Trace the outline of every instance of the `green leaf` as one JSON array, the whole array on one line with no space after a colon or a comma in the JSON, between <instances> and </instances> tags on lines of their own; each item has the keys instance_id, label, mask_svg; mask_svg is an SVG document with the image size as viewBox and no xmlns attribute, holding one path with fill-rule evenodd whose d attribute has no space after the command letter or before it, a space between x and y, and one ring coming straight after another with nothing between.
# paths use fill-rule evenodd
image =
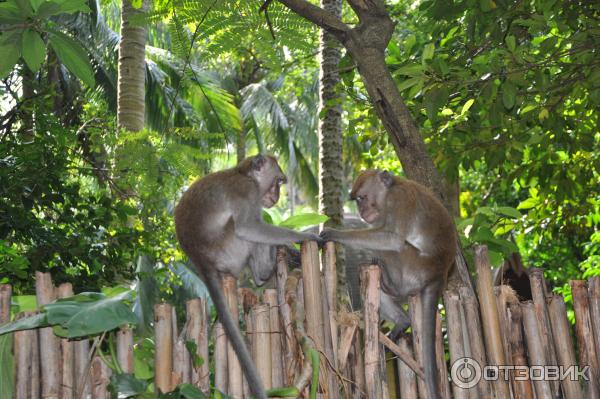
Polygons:
<instances>
[{"instance_id":1,"label":"green leaf","mask_svg":"<svg viewBox=\"0 0 600 399\"><path fill-rule=\"evenodd\" d=\"M15 65L19 59L19 52L16 46L9 45L0 46L0 54L3 54L0 58L0 79L4 79L13 69Z\"/></svg>"},{"instance_id":2,"label":"green leaf","mask_svg":"<svg viewBox=\"0 0 600 399\"><path fill-rule=\"evenodd\" d=\"M323 223L329 219L327 216L313 213L306 213L294 215L281 222L279 226L294 229L299 229L310 226L317 225Z\"/></svg>"},{"instance_id":3,"label":"green leaf","mask_svg":"<svg viewBox=\"0 0 600 399\"><path fill-rule=\"evenodd\" d=\"M49 324L45 314L41 313L32 316L26 317L4 325L0 327L0 335L16 331L32 329L42 327L47 327Z\"/></svg>"},{"instance_id":4,"label":"green leaf","mask_svg":"<svg viewBox=\"0 0 600 399\"><path fill-rule=\"evenodd\" d=\"M44 19L50 16L56 15L61 13L60 9L60 5L54 2L50 1L44 1L39 7L36 13L39 18Z\"/></svg>"},{"instance_id":5,"label":"green leaf","mask_svg":"<svg viewBox=\"0 0 600 399\"><path fill-rule=\"evenodd\" d=\"M109 389L114 396L111 397L126 398L138 395L146 391L148 386L147 382L135 378L133 374L122 373L124 374L115 374L111 375Z\"/></svg>"},{"instance_id":6,"label":"green leaf","mask_svg":"<svg viewBox=\"0 0 600 399\"><path fill-rule=\"evenodd\" d=\"M33 10L29 1L30 0L15 0L15 2L21 14L26 18L27 18L33 15Z\"/></svg>"},{"instance_id":7,"label":"green leaf","mask_svg":"<svg viewBox=\"0 0 600 399\"><path fill-rule=\"evenodd\" d=\"M77 77L90 87L94 87L95 83L94 74L87 55L85 51L75 40L60 32L56 31L52 31L49 37L50 44L56 53L61 62Z\"/></svg>"},{"instance_id":8,"label":"green leaf","mask_svg":"<svg viewBox=\"0 0 600 399\"><path fill-rule=\"evenodd\" d=\"M45 58L46 52L46 46L39 33L28 28L23 34L21 53L27 65L32 72L37 72Z\"/></svg>"},{"instance_id":9,"label":"green leaf","mask_svg":"<svg viewBox=\"0 0 600 399\"><path fill-rule=\"evenodd\" d=\"M395 76L398 75L403 75L416 77L418 76L422 76L424 73L424 67L420 64L410 64L412 65L408 65L395 69L394 72L393 72Z\"/></svg>"},{"instance_id":10,"label":"green leaf","mask_svg":"<svg viewBox=\"0 0 600 399\"><path fill-rule=\"evenodd\" d=\"M70 14L76 12L82 12L87 13L91 12L91 11L87 4L87 0L65 0L57 2L60 4L60 13L65 13Z\"/></svg>"},{"instance_id":11,"label":"green leaf","mask_svg":"<svg viewBox=\"0 0 600 399\"><path fill-rule=\"evenodd\" d=\"M516 88L513 84L509 82L505 82L502 86L502 99L504 106L508 109L510 109L514 107L515 103L516 92Z\"/></svg>"},{"instance_id":12,"label":"green leaf","mask_svg":"<svg viewBox=\"0 0 600 399\"><path fill-rule=\"evenodd\" d=\"M6 24L8 25L22 23L25 21L26 17L24 14L22 14L17 6L17 4L12 1L9 1L0 3L0 24Z\"/></svg>"},{"instance_id":13,"label":"green leaf","mask_svg":"<svg viewBox=\"0 0 600 399\"><path fill-rule=\"evenodd\" d=\"M135 9L141 9L142 5L142 0L131 0L132 7ZM125 0L123 1L127 1L129 0Z\"/></svg>"},{"instance_id":14,"label":"green leaf","mask_svg":"<svg viewBox=\"0 0 600 399\"><path fill-rule=\"evenodd\" d=\"M179 394L184 397L182 398L189 399L208 399L208 397L201 392L198 388L190 384L186 383L178 385Z\"/></svg>"},{"instance_id":15,"label":"green leaf","mask_svg":"<svg viewBox=\"0 0 600 399\"><path fill-rule=\"evenodd\" d=\"M21 295L12 297L12 301L17 307L16 313L17 312L33 311L37 309L37 300L35 295Z\"/></svg>"},{"instance_id":16,"label":"green leaf","mask_svg":"<svg viewBox=\"0 0 600 399\"><path fill-rule=\"evenodd\" d=\"M433 58L434 53L435 49L435 45L432 43L427 43L429 44L425 45L422 56L422 62L424 62Z\"/></svg>"},{"instance_id":17,"label":"green leaf","mask_svg":"<svg viewBox=\"0 0 600 399\"><path fill-rule=\"evenodd\" d=\"M301 392L295 387L283 387L281 388L274 388L267 390L267 396L270 397L291 397L295 398L299 396L300 396Z\"/></svg>"},{"instance_id":18,"label":"green leaf","mask_svg":"<svg viewBox=\"0 0 600 399\"><path fill-rule=\"evenodd\" d=\"M39 9L40 5L44 3L45 2L50 2L52 1L42 0L29 0L30 4L35 12Z\"/></svg>"},{"instance_id":19,"label":"green leaf","mask_svg":"<svg viewBox=\"0 0 600 399\"><path fill-rule=\"evenodd\" d=\"M496 208L496 210L499 214L513 218L519 218L522 216L520 212L516 209L511 207L502 206L504 207L500 207Z\"/></svg>"},{"instance_id":20,"label":"green leaf","mask_svg":"<svg viewBox=\"0 0 600 399\"><path fill-rule=\"evenodd\" d=\"M0 391L8 398L12 398L14 384L15 366L14 357L12 353L13 343L13 335L4 335L0 337L0 363L2 366L0 369Z\"/></svg>"},{"instance_id":21,"label":"green leaf","mask_svg":"<svg viewBox=\"0 0 600 399\"><path fill-rule=\"evenodd\" d=\"M469 99L463 106L461 111L461 115L462 115L466 114L473 104L475 100L473 99Z\"/></svg>"},{"instance_id":22,"label":"green leaf","mask_svg":"<svg viewBox=\"0 0 600 399\"><path fill-rule=\"evenodd\" d=\"M510 35L508 36L507 36L505 41L508 49L513 53L516 48L516 40L514 36Z\"/></svg>"},{"instance_id":23,"label":"green leaf","mask_svg":"<svg viewBox=\"0 0 600 399\"><path fill-rule=\"evenodd\" d=\"M527 198L527 199L521 202L517 207L517 209L529 209L533 208L538 205L539 201L538 202L537 198Z\"/></svg>"}]
</instances>

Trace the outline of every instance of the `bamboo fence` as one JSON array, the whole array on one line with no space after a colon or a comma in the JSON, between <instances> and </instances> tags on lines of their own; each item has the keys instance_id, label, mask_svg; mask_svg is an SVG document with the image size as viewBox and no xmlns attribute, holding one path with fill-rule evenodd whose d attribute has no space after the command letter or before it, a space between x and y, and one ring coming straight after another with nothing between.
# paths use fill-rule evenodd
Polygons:
<instances>
[{"instance_id":1,"label":"bamboo fence","mask_svg":"<svg viewBox=\"0 0 600 399\"><path fill-rule=\"evenodd\" d=\"M395 343L381 332L379 311L380 268L375 265L365 265L361 271L362 313L337 308L335 251L332 243L326 244L321 258L315 242L303 243L301 268L288 272L285 251L278 251L276 288L263 290L260 295L247 288L238 288L234 277L223 278L223 288L231 311L242 322L247 344L266 387L296 386L304 399L316 388L318 398L428 398L423 381L421 339L420 296L409 297L409 312L412 323L411 334L403 334ZM443 293L444 311L438 313L436 343L442 398L513 398L518 399L599 398L600 366L600 277L571 282L575 323L574 328L569 324L564 299L550 292L539 268L529 270L533 300L521 302L509 286L493 286L487 250L484 246L476 248L477 294L467 287ZM211 386L209 365L213 365L215 388L235 398L250 398L249 389L238 361L219 322L210 320L206 298L187 301L185 321L178 322L174 308L165 302L154 306L155 377L154 386L157 391L170 392L180 383L190 383L207 393ZM67 340L54 335L51 328L13 332L13 351L16 364L14 398L21 399L102 399L110 397L107 386L113 372L96 352L102 338ZM116 334L116 357L123 373L134 373L134 335L131 327L123 326ZM69 283L54 287L49 274L36 273L36 293L39 306L74 293ZM534 374L545 366L574 366L588 366L589 381L566 378L539 378ZM466 364L465 357L477 363L484 378L470 386L455 383L456 365ZM12 290L10 285L0 285L0 325L9 321ZM312 387L310 354L313 349L320 355L318 386ZM501 365L499 378L488 378L486 365ZM28 312L14 316L20 318L33 314Z\"/></svg>"}]
</instances>

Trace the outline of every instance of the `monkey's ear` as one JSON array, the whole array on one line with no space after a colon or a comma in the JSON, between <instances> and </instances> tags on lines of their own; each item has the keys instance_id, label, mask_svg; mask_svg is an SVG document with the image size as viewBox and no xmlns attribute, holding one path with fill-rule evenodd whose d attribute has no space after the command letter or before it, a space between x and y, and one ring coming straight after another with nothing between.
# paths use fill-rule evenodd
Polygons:
<instances>
[{"instance_id":1,"label":"monkey's ear","mask_svg":"<svg viewBox=\"0 0 600 399\"><path fill-rule=\"evenodd\" d=\"M265 164L267 160L267 159L264 155L260 154L257 154L252 160L252 168L255 170L260 170Z\"/></svg>"},{"instance_id":2,"label":"monkey's ear","mask_svg":"<svg viewBox=\"0 0 600 399\"><path fill-rule=\"evenodd\" d=\"M379 178L386 188L390 188L392 186L393 182L393 175L387 171L380 171L378 174Z\"/></svg>"}]
</instances>

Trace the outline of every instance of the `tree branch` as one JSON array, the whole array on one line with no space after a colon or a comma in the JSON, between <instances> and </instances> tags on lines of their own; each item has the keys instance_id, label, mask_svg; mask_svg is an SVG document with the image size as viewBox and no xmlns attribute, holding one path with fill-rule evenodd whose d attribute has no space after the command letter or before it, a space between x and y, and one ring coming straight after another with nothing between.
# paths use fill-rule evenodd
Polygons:
<instances>
[{"instance_id":1,"label":"tree branch","mask_svg":"<svg viewBox=\"0 0 600 399\"><path fill-rule=\"evenodd\" d=\"M312 22L318 26L329 31L334 35L338 35L349 31L350 27L341 21L329 12L304 0L279 0L279 2L306 19Z\"/></svg>"}]
</instances>

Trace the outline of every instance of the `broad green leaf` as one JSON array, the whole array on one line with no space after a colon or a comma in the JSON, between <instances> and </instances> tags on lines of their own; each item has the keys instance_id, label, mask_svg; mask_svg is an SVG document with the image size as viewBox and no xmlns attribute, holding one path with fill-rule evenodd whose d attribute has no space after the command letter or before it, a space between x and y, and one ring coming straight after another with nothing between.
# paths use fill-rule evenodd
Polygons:
<instances>
[{"instance_id":1,"label":"broad green leaf","mask_svg":"<svg viewBox=\"0 0 600 399\"><path fill-rule=\"evenodd\" d=\"M270 397L287 397L294 398L300 396L300 391L295 387L283 387L279 388L274 388L267 390L267 396Z\"/></svg>"},{"instance_id":2,"label":"broad green leaf","mask_svg":"<svg viewBox=\"0 0 600 399\"><path fill-rule=\"evenodd\" d=\"M313 213L306 213L302 214L294 215L283 221L279 226L298 230L305 227L316 225L323 223L329 219L327 216Z\"/></svg>"},{"instance_id":3,"label":"broad green leaf","mask_svg":"<svg viewBox=\"0 0 600 399\"><path fill-rule=\"evenodd\" d=\"M40 313L32 316L26 317L4 325L0 326L0 335L16 331L32 329L42 327L47 327L49 324L46 317L45 313Z\"/></svg>"},{"instance_id":4,"label":"broad green leaf","mask_svg":"<svg viewBox=\"0 0 600 399\"><path fill-rule=\"evenodd\" d=\"M412 65L407 65L394 70L394 75L401 75L414 76L414 77L418 76L422 76L424 72L424 67L420 64L410 64Z\"/></svg>"},{"instance_id":5,"label":"broad green leaf","mask_svg":"<svg viewBox=\"0 0 600 399\"><path fill-rule=\"evenodd\" d=\"M33 10L29 1L30 0L15 0L15 2L19 10L22 15L23 16L27 18L33 15Z\"/></svg>"},{"instance_id":6,"label":"broad green leaf","mask_svg":"<svg viewBox=\"0 0 600 399\"><path fill-rule=\"evenodd\" d=\"M0 365L3 365L0 368L0 391L8 398L12 398L12 396L14 385L15 366L14 357L12 353L13 343L13 335L2 335L0 338Z\"/></svg>"},{"instance_id":7,"label":"broad green leaf","mask_svg":"<svg viewBox=\"0 0 600 399\"><path fill-rule=\"evenodd\" d=\"M549 112L547 108L543 108L539 113L538 116L538 118L541 122L549 117Z\"/></svg>"},{"instance_id":8,"label":"broad green leaf","mask_svg":"<svg viewBox=\"0 0 600 399\"><path fill-rule=\"evenodd\" d=\"M521 202L517 207L517 209L530 209L538 205L539 201L535 198L527 198L527 199Z\"/></svg>"},{"instance_id":9,"label":"broad green leaf","mask_svg":"<svg viewBox=\"0 0 600 399\"><path fill-rule=\"evenodd\" d=\"M500 207L496 208L496 211L500 214L513 218L519 218L522 216L520 212L516 209L511 207L509 207L503 206L505 207Z\"/></svg>"},{"instance_id":10,"label":"broad green leaf","mask_svg":"<svg viewBox=\"0 0 600 399\"><path fill-rule=\"evenodd\" d=\"M17 296L13 296L12 299L13 303L17 306L16 312L33 311L37 309L37 300L35 295L21 295Z\"/></svg>"},{"instance_id":11,"label":"broad green leaf","mask_svg":"<svg viewBox=\"0 0 600 399\"><path fill-rule=\"evenodd\" d=\"M405 90L412 87L420 82L422 82L423 78L421 77L414 77L403 81L403 82L398 85L397 86L398 90L401 91Z\"/></svg>"},{"instance_id":12,"label":"broad green leaf","mask_svg":"<svg viewBox=\"0 0 600 399\"><path fill-rule=\"evenodd\" d=\"M467 113L473 104L475 100L473 99L468 99L470 100L466 101L462 108L461 113L461 115L463 115Z\"/></svg>"},{"instance_id":13,"label":"broad green leaf","mask_svg":"<svg viewBox=\"0 0 600 399\"><path fill-rule=\"evenodd\" d=\"M514 107L515 103L516 92L516 88L513 84L509 82L505 82L502 86L502 99L504 106L508 109L510 109Z\"/></svg>"},{"instance_id":14,"label":"broad green leaf","mask_svg":"<svg viewBox=\"0 0 600 399\"><path fill-rule=\"evenodd\" d=\"M516 48L516 41L514 36L510 35L508 36L507 36L505 41L508 49L513 53Z\"/></svg>"},{"instance_id":15,"label":"broad green leaf","mask_svg":"<svg viewBox=\"0 0 600 399\"><path fill-rule=\"evenodd\" d=\"M0 79L4 79L13 69L15 65L19 59L19 52L16 46L10 45L0 46L0 54L3 54L0 58Z\"/></svg>"},{"instance_id":16,"label":"broad green leaf","mask_svg":"<svg viewBox=\"0 0 600 399\"><path fill-rule=\"evenodd\" d=\"M44 1L39 7L36 13L39 18L44 19L50 16L56 15L61 13L60 9L60 5L52 1Z\"/></svg>"},{"instance_id":17,"label":"broad green leaf","mask_svg":"<svg viewBox=\"0 0 600 399\"><path fill-rule=\"evenodd\" d=\"M37 72L45 58L46 52L46 46L39 33L30 29L28 29L23 33L21 54L27 65L32 72Z\"/></svg>"},{"instance_id":18,"label":"broad green leaf","mask_svg":"<svg viewBox=\"0 0 600 399\"><path fill-rule=\"evenodd\" d=\"M45 2L51 2L53 1L43 0L29 0L30 4L35 12L39 9L40 5L44 3Z\"/></svg>"},{"instance_id":19,"label":"broad green leaf","mask_svg":"<svg viewBox=\"0 0 600 399\"><path fill-rule=\"evenodd\" d=\"M428 60L433 58L434 53L435 49L435 45L432 43L427 43L429 44L425 45L422 56L422 62L424 62Z\"/></svg>"},{"instance_id":20,"label":"broad green leaf","mask_svg":"<svg viewBox=\"0 0 600 399\"><path fill-rule=\"evenodd\" d=\"M493 250L489 250L488 253L489 258L490 262L493 267L497 267L501 265L504 261L504 257L502 253Z\"/></svg>"},{"instance_id":21,"label":"broad green leaf","mask_svg":"<svg viewBox=\"0 0 600 399\"><path fill-rule=\"evenodd\" d=\"M147 382L135 378L134 374L121 373L123 374L115 374L111 375L110 380L109 389L115 398L126 398L138 395L146 391L148 384Z\"/></svg>"},{"instance_id":22,"label":"broad green leaf","mask_svg":"<svg viewBox=\"0 0 600 399\"><path fill-rule=\"evenodd\" d=\"M182 384L181 383L178 387L179 393L183 398L188 399L208 399L208 397L204 394L196 387L190 384L186 383Z\"/></svg>"},{"instance_id":23,"label":"broad green leaf","mask_svg":"<svg viewBox=\"0 0 600 399\"><path fill-rule=\"evenodd\" d=\"M9 25L14 24L23 23L26 18L26 16L20 12L19 8L18 8L16 3L12 1L8 1L6 2L0 3L0 24L5 24Z\"/></svg>"},{"instance_id":24,"label":"broad green leaf","mask_svg":"<svg viewBox=\"0 0 600 399\"><path fill-rule=\"evenodd\" d=\"M75 40L60 32L56 31L52 31L49 37L50 44L56 53L61 62L77 77L90 87L94 87L95 85L94 73L90 64L88 56L85 51Z\"/></svg>"},{"instance_id":25,"label":"broad green leaf","mask_svg":"<svg viewBox=\"0 0 600 399\"><path fill-rule=\"evenodd\" d=\"M91 11L87 4L87 0L65 0L58 2L60 5L60 13L65 13L70 14L76 12L82 12L87 13L91 12Z\"/></svg>"},{"instance_id":26,"label":"broad green leaf","mask_svg":"<svg viewBox=\"0 0 600 399\"><path fill-rule=\"evenodd\" d=\"M142 0L131 0L132 7L135 9L141 9L142 5ZM128 0L123 0L126 1L130 1Z\"/></svg>"}]
</instances>

